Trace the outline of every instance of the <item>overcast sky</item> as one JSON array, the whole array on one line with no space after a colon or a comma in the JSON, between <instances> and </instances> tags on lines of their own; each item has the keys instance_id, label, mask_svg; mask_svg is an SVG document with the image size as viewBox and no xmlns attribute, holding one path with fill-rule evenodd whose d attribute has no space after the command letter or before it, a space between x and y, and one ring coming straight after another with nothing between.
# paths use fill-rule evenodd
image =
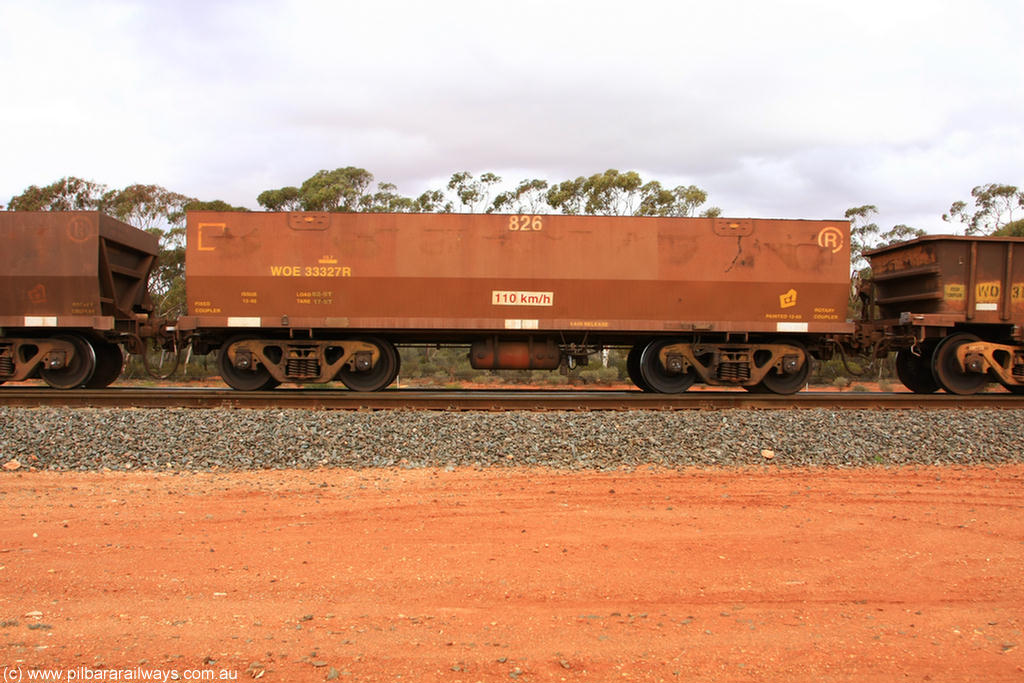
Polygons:
<instances>
[{"instance_id":1,"label":"overcast sky","mask_svg":"<svg viewBox=\"0 0 1024 683\"><path fill-rule=\"evenodd\" d=\"M709 201L731 216L835 218L853 205L876 204L883 229L902 222L934 232L949 231L940 215L977 185L990 182L1024 185L1024 7L1020 0L701 1L463 2L257 2L178 1L158 2L35 2L0 0L0 205L28 187L75 175L118 187L137 182L158 184L189 195L257 208L256 196L265 189L298 184L318 170L360 165L409 196L440 185L455 171L495 172L511 183L534 176L556 181L616 168L670 185L695 184L709 191Z\"/></svg>"}]
</instances>

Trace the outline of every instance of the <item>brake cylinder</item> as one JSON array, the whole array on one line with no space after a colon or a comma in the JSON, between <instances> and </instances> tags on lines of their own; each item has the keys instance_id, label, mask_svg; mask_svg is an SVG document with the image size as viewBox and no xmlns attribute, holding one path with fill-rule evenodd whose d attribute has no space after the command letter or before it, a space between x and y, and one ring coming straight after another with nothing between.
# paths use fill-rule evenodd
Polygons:
<instances>
[{"instance_id":1,"label":"brake cylinder","mask_svg":"<svg viewBox=\"0 0 1024 683\"><path fill-rule=\"evenodd\" d=\"M560 353L557 344L549 339L544 340L504 341L492 337L472 344L470 351L470 361L473 369L538 369L549 370L558 369L560 362Z\"/></svg>"}]
</instances>

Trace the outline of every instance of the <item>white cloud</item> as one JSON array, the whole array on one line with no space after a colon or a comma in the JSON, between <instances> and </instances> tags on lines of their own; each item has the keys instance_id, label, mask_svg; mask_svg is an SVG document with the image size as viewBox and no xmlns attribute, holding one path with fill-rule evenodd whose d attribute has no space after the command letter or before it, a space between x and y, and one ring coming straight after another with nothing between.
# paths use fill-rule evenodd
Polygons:
<instances>
[{"instance_id":1,"label":"white cloud","mask_svg":"<svg viewBox=\"0 0 1024 683\"><path fill-rule=\"evenodd\" d=\"M318 169L359 164L412 195L456 170L496 171L511 182L533 175L557 180L614 168L637 169L668 184L698 183L726 213L801 217L838 216L852 204L877 203L882 223L908 223L941 230L940 214L978 183L1023 183L1024 57L1019 41L1024 13L1017 3L940 1L828 3L807 1L778 2L581 2L288 2L59 2L0 6L0 58L7 101L0 110L0 203L28 186L75 174L113 185L151 181L181 192L256 207L255 196L266 188L299 183Z\"/></svg>"}]
</instances>

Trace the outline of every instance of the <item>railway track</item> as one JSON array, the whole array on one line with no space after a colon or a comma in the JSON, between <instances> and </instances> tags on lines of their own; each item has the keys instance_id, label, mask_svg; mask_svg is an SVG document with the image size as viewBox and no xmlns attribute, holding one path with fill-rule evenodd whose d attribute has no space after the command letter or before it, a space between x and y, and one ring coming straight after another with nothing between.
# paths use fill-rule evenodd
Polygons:
<instances>
[{"instance_id":1,"label":"railway track","mask_svg":"<svg viewBox=\"0 0 1024 683\"><path fill-rule=\"evenodd\" d=\"M780 410L827 408L840 410L965 409L1024 409L1024 398L1005 393L991 393L962 396L946 394L805 392L787 396L741 392L692 392L674 395L645 393L640 391L494 390L439 390L405 389L366 393L320 389L276 389L272 391L246 392L215 388L148 388L118 387L99 390L56 391L44 388L0 387L0 405L18 407L64 406L69 407L138 408L231 408L236 409L275 408L326 410L386 410L401 409L447 411L530 411L563 410L583 411L755 409Z\"/></svg>"}]
</instances>

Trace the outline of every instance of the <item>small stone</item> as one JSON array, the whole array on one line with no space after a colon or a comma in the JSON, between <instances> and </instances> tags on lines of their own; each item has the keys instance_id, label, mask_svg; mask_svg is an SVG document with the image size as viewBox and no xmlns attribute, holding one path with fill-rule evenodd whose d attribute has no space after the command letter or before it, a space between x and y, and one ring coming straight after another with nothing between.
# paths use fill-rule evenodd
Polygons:
<instances>
[{"instance_id":1,"label":"small stone","mask_svg":"<svg viewBox=\"0 0 1024 683\"><path fill-rule=\"evenodd\" d=\"M760 451L762 457L769 460L775 458L775 453L773 450L763 449Z\"/></svg>"},{"instance_id":2,"label":"small stone","mask_svg":"<svg viewBox=\"0 0 1024 683\"><path fill-rule=\"evenodd\" d=\"M11 459L2 466L5 470L9 471L13 471L18 469L21 467L21 463L16 459Z\"/></svg>"}]
</instances>

